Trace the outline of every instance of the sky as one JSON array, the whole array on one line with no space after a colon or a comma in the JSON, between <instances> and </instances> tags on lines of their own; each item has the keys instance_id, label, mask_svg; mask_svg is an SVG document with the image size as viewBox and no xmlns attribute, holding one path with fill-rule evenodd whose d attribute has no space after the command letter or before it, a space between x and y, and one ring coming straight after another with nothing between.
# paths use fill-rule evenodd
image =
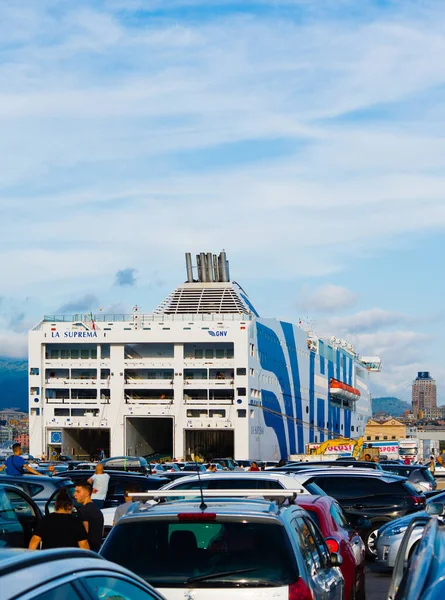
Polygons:
<instances>
[{"instance_id":1,"label":"sky","mask_svg":"<svg viewBox=\"0 0 445 600\"><path fill-rule=\"evenodd\" d=\"M416 371L427 370L437 379L439 404L445 403L444 319L445 193L445 13L442 0L162 0L11 0L0 4L0 356L26 357L28 330L45 314L98 311L128 312L135 303L148 313L185 277L184 252L227 250L232 275L245 288L263 316L307 320L318 334L345 337L362 355L379 354L384 362L382 372L373 376L373 393L408 399Z\"/></svg>"}]
</instances>

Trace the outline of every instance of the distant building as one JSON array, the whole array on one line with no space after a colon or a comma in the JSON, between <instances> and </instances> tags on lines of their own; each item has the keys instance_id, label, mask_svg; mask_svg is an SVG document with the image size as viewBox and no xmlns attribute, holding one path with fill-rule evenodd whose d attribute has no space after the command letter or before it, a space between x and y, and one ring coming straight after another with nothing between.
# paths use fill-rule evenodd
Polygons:
<instances>
[{"instance_id":1,"label":"distant building","mask_svg":"<svg viewBox=\"0 0 445 600\"><path fill-rule=\"evenodd\" d=\"M29 434L27 433L17 433L14 437L14 442L16 442L20 443L23 450L25 451L29 449Z\"/></svg>"},{"instance_id":2,"label":"distant building","mask_svg":"<svg viewBox=\"0 0 445 600\"><path fill-rule=\"evenodd\" d=\"M370 419L365 427L364 438L365 441L392 441L406 438L406 426L395 418L391 418L384 421L378 421L374 419Z\"/></svg>"},{"instance_id":3,"label":"distant building","mask_svg":"<svg viewBox=\"0 0 445 600\"><path fill-rule=\"evenodd\" d=\"M6 442L12 441L13 437L13 429L7 426L0 426L0 444L2 444Z\"/></svg>"},{"instance_id":4,"label":"distant building","mask_svg":"<svg viewBox=\"0 0 445 600\"><path fill-rule=\"evenodd\" d=\"M418 374L412 385L412 408L415 419L419 419L426 415L425 412L437 408L437 403L436 382L430 376L430 372L418 372ZM426 417L430 419L435 417Z\"/></svg>"}]
</instances>

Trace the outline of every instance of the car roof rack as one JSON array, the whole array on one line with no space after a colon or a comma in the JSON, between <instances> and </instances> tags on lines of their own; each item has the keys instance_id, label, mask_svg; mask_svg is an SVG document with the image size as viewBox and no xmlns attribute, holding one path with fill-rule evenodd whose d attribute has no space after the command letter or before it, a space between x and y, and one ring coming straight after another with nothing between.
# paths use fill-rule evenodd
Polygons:
<instances>
[{"instance_id":1,"label":"car roof rack","mask_svg":"<svg viewBox=\"0 0 445 600\"><path fill-rule=\"evenodd\" d=\"M269 490L271 489L257 490L246 489L244 490L239 489L235 490L204 490L206 498L234 498L255 499L276 500L287 499L293 502L297 497L297 492L293 490ZM136 501L144 501L159 498L172 498L176 497L181 498L195 498L201 495L200 489L192 490L164 490L166 489L137 493L130 493L129 497Z\"/></svg>"}]
</instances>

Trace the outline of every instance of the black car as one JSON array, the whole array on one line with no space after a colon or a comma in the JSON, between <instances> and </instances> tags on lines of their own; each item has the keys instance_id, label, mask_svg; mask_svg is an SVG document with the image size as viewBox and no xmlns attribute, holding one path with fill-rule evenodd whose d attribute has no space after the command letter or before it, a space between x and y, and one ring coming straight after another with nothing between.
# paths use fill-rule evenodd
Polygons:
<instances>
[{"instance_id":1,"label":"black car","mask_svg":"<svg viewBox=\"0 0 445 600\"><path fill-rule=\"evenodd\" d=\"M363 468L375 470L382 470L382 467L377 463L369 461L358 461L354 459L347 460L343 460L339 461L335 460L329 461L320 461L298 462L292 462L282 467L277 467L273 470L279 470L288 472L315 467L330 467L341 468L345 467L356 468Z\"/></svg>"},{"instance_id":2,"label":"black car","mask_svg":"<svg viewBox=\"0 0 445 600\"><path fill-rule=\"evenodd\" d=\"M437 484L432 474L427 466L420 465L384 464L382 467L384 471L407 478L410 483L419 491L426 492L434 491L437 487Z\"/></svg>"},{"instance_id":3,"label":"black car","mask_svg":"<svg viewBox=\"0 0 445 600\"><path fill-rule=\"evenodd\" d=\"M150 465L144 457L128 456L116 456L118 457L113 457L102 460L101 462L106 470L110 470L129 471L138 472L146 474L150 474L151 470Z\"/></svg>"},{"instance_id":4,"label":"black car","mask_svg":"<svg viewBox=\"0 0 445 600\"><path fill-rule=\"evenodd\" d=\"M24 491L29 496L30 496L40 509L43 514L46 502L62 487L72 484L69 479L70 473L65 472L69 477L49 476L43 475L41 476L28 474L24 475L9 475L0 473L0 484L10 484L18 487Z\"/></svg>"},{"instance_id":5,"label":"black car","mask_svg":"<svg viewBox=\"0 0 445 600\"><path fill-rule=\"evenodd\" d=\"M9 484L0 484L0 547L27 548L36 526L42 517L42 513L36 503L20 488Z\"/></svg>"},{"instance_id":6,"label":"black car","mask_svg":"<svg viewBox=\"0 0 445 600\"><path fill-rule=\"evenodd\" d=\"M356 524L361 517L370 521L371 526L363 530L359 528L361 536L366 546L368 557L375 558L375 541L378 529L391 520L419 510L424 509L426 499L404 478L388 474L384 474L356 472L352 469L342 474L339 470L331 474L325 471L317 475L316 471L308 482L317 484L324 492L338 501L350 521Z\"/></svg>"},{"instance_id":7,"label":"black car","mask_svg":"<svg viewBox=\"0 0 445 600\"><path fill-rule=\"evenodd\" d=\"M107 494L104 505L104 508L116 507L125 502L124 497L125 488L129 485L139 488L135 491L145 492L160 488L168 482L166 478L154 476L149 476L133 473L114 471L106 471L110 476L110 480ZM75 470L70 471L65 474L68 479L75 484L86 481L95 474L93 470Z\"/></svg>"}]
</instances>

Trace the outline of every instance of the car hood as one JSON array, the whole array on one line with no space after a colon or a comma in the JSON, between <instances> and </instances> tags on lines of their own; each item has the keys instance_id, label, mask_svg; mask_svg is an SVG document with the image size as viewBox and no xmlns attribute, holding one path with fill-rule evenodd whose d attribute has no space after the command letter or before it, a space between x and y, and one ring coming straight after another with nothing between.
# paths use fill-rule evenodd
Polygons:
<instances>
[{"instance_id":1,"label":"car hood","mask_svg":"<svg viewBox=\"0 0 445 600\"><path fill-rule=\"evenodd\" d=\"M379 535L384 535L386 529L395 527L396 526L400 526L402 527L409 524L414 518L421 517L430 517L425 511L417 511L419 512L412 513L391 521L387 523L378 530Z\"/></svg>"}]
</instances>

